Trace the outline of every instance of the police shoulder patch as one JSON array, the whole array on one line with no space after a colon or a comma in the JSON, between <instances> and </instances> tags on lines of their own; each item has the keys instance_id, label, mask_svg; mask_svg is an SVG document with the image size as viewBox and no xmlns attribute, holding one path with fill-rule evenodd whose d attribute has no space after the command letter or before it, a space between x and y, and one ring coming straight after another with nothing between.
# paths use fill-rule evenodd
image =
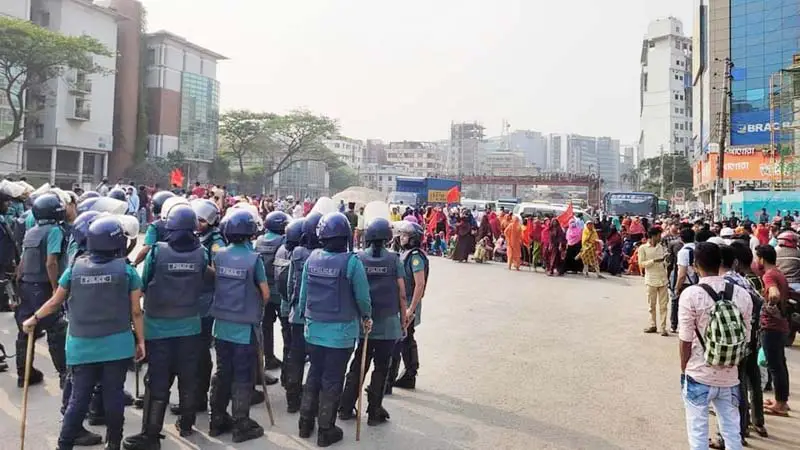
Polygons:
<instances>
[{"instance_id":1,"label":"police shoulder patch","mask_svg":"<svg viewBox=\"0 0 800 450\"><path fill-rule=\"evenodd\" d=\"M220 247L221 248L219 244L215 243L211 246L211 251L215 253L219 251Z\"/></svg>"}]
</instances>

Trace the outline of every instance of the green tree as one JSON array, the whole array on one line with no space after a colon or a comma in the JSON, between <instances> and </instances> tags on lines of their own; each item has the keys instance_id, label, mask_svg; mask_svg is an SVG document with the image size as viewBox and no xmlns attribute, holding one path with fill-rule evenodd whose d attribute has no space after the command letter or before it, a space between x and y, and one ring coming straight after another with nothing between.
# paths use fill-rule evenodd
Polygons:
<instances>
[{"instance_id":1,"label":"green tree","mask_svg":"<svg viewBox=\"0 0 800 450\"><path fill-rule=\"evenodd\" d=\"M0 148L20 137L23 133L24 97L29 90L44 96L48 82L73 69L85 74L106 74L111 71L94 62L92 55L111 57L112 53L99 41L89 36L67 36L38 26L28 21L0 16L0 93L11 110L12 120L10 131L0 134Z\"/></svg>"},{"instance_id":2,"label":"green tree","mask_svg":"<svg viewBox=\"0 0 800 450\"><path fill-rule=\"evenodd\" d=\"M159 161L155 160L145 160L138 163L126 170L125 177L131 180L135 180L139 184L151 185L158 184L162 186L168 186L169 176L169 170L166 169L166 164L164 164L163 159Z\"/></svg>"},{"instance_id":3,"label":"green tree","mask_svg":"<svg viewBox=\"0 0 800 450\"><path fill-rule=\"evenodd\" d=\"M268 137L268 122L274 119L275 115L270 113L259 113L247 110L234 110L223 113L220 117L220 128L219 132L222 139L222 152L234 158L238 164L240 177L244 177L245 173L244 161L256 152L257 148L265 143Z\"/></svg>"},{"instance_id":4,"label":"green tree","mask_svg":"<svg viewBox=\"0 0 800 450\"><path fill-rule=\"evenodd\" d=\"M664 185L664 195L667 199L672 198L674 192L678 189L684 189L687 195L690 193L693 181L692 176L692 169L689 160L683 156L672 156L664 155L663 160L664 167L663 174L663 181L661 178L661 167L662 157L655 157L646 159L640 162L638 170L639 182L640 189L646 192L650 192L660 196L662 184Z\"/></svg>"},{"instance_id":5,"label":"green tree","mask_svg":"<svg viewBox=\"0 0 800 450\"><path fill-rule=\"evenodd\" d=\"M343 164L338 167L331 170L330 173L330 189L332 193L340 192L350 187L360 185L360 180L358 174L353 169L346 165Z\"/></svg>"},{"instance_id":6,"label":"green tree","mask_svg":"<svg viewBox=\"0 0 800 450\"><path fill-rule=\"evenodd\" d=\"M308 111L298 110L285 115L275 116L268 123L269 139L273 145L268 145L263 148L266 153L264 157L266 171L265 176L270 177L287 169L297 162L306 161L318 161L333 165L341 164L340 159L323 144L323 140L331 138L339 134L339 124L333 119L320 115L315 115Z\"/></svg>"},{"instance_id":7,"label":"green tree","mask_svg":"<svg viewBox=\"0 0 800 450\"><path fill-rule=\"evenodd\" d=\"M211 181L216 184L226 184L230 179L231 174L230 171L230 161L223 155L216 155L212 161L208 172L208 176Z\"/></svg>"}]
</instances>

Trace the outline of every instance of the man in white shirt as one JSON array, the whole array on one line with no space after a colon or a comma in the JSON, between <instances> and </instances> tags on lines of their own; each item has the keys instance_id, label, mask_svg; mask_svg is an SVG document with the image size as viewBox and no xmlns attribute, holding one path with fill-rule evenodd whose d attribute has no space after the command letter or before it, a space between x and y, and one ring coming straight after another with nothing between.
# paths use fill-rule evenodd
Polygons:
<instances>
[{"instance_id":1,"label":"man in white shirt","mask_svg":"<svg viewBox=\"0 0 800 450\"><path fill-rule=\"evenodd\" d=\"M700 275L699 284L684 289L679 300L679 329L682 396L684 400L689 449L709 449L708 431L709 405L713 404L718 420L718 428L728 450L741 450L739 402L739 381L737 365L708 365L703 349L711 343L703 341L707 338L706 332L716 302L702 286L707 285L717 293L725 291L727 282L719 274L722 257L718 246L708 242L696 244L694 252L694 264ZM745 347L750 339L753 304L748 291L731 283L732 292L731 299L741 315L740 325L744 327Z\"/></svg>"},{"instance_id":2,"label":"man in white shirt","mask_svg":"<svg viewBox=\"0 0 800 450\"><path fill-rule=\"evenodd\" d=\"M292 211L292 217L296 219L303 218L304 216L303 211L303 207L300 202L301 201L297 201Z\"/></svg>"},{"instance_id":3,"label":"man in white shirt","mask_svg":"<svg viewBox=\"0 0 800 450\"><path fill-rule=\"evenodd\" d=\"M678 305L680 295L684 288L692 284L696 283L696 276L693 266L693 257L695 234L693 228L683 228L680 232L680 239L684 246L677 252L676 259L677 273L674 288L675 294L671 302L671 332L676 334L678 323Z\"/></svg>"}]
</instances>

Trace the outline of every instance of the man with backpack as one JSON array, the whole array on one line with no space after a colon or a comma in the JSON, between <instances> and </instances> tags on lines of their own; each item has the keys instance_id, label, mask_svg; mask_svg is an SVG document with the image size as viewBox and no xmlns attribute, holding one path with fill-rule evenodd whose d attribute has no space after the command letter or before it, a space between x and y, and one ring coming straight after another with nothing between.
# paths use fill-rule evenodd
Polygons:
<instances>
[{"instance_id":1,"label":"man with backpack","mask_svg":"<svg viewBox=\"0 0 800 450\"><path fill-rule=\"evenodd\" d=\"M709 449L708 429L709 407L712 403L718 418L720 433L728 450L742 450L742 440L740 436L739 390L738 364L744 359L750 338L753 303L746 290L727 281L719 275L722 258L720 248L715 244L703 242L696 244L693 250L693 264L699 275L698 284L687 287L681 293L678 310L682 396L684 400L689 445L691 449Z\"/></svg>"},{"instance_id":2,"label":"man with backpack","mask_svg":"<svg viewBox=\"0 0 800 450\"><path fill-rule=\"evenodd\" d=\"M697 282L697 277L693 267L695 239L695 231L691 228L685 228L680 231L680 240L683 245L677 253L676 262L674 289L674 294L671 304L671 332L676 334L678 326L678 304L681 293L685 288Z\"/></svg>"}]
</instances>

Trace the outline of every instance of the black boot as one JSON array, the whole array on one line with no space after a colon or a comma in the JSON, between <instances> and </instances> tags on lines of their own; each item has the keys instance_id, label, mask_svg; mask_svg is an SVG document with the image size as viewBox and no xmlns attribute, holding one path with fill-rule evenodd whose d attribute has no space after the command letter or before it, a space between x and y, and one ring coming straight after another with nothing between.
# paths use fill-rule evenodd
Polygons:
<instances>
[{"instance_id":1,"label":"black boot","mask_svg":"<svg viewBox=\"0 0 800 450\"><path fill-rule=\"evenodd\" d=\"M383 394L379 391L377 392L370 388L366 390L368 399L368 406L367 411L368 417L367 424L370 426L376 426L386 422L390 417L389 413L382 407Z\"/></svg>"},{"instance_id":2,"label":"black boot","mask_svg":"<svg viewBox=\"0 0 800 450\"><path fill-rule=\"evenodd\" d=\"M223 383L215 376L211 379L210 396L210 405L211 413L210 417L209 436L214 437L230 432L233 426L233 420L226 410L230 396L230 386Z\"/></svg>"},{"instance_id":3,"label":"black boot","mask_svg":"<svg viewBox=\"0 0 800 450\"><path fill-rule=\"evenodd\" d=\"M8 370L8 365L6 361L7 358L7 354L3 345L1 343L0 345L0 373L4 372Z\"/></svg>"},{"instance_id":4,"label":"black boot","mask_svg":"<svg viewBox=\"0 0 800 450\"><path fill-rule=\"evenodd\" d=\"M195 392L185 389L179 393L181 409L180 415L175 425L181 437L187 437L193 434L193 427L196 422L196 411L197 409L193 403L194 402Z\"/></svg>"},{"instance_id":5,"label":"black boot","mask_svg":"<svg viewBox=\"0 0 800 450\"><path fill-rule=\"evenodd\" d=\"M276 377L273 376L267 372L263 372L264 381L266 385L270 386L271 385L277 384L280 380Z\"/></svg>"},{"instance_id":6,"label":"black boot","mask_svg":"<svg viewBox=\"0 0 800 450\"><path fill-rule=\"evenodd\" d=\"M291 414L298 412L301 404L302 390L302 372L303 368L302 363L290 354L284 360L284 368L281 375L284 379L284 385L286 392L287 408L287 412ZM298 364L301 366L298 368Z\"/></svg>"},{"instance_id":7,"label":"black boot","mask_svg":"<svg viewBox=\"0 0 800 450\"><path fill-rule=\"evenodd\" d=\"M102 397L102 386L98 384L94 386L91 397L89 411L87 417L90 425L97 426L105 425L105 412Z\"/></svg>"},{"instance_id":8,"label":"black boot","mask_svg":"<svg viewBox=\"0 0 800 450\"><path fill-rule=\"evenodd\" d=\"M281 368L281 364L282 364L281 360L280 360L273 355L268 355L265 359L264 370L277 370Z\"/></svg>"},{"instance_id":9,"label":"black boot","mask_svg":"<svg viewBox=\"0 0 800 450\"><path fill-rule=\"evenodd\" d=\"M18 388L24 388L24 381L27 347L27 341L18 339L15 344L16 353L15 358L17 369L17 384ZM29 383L30 386L36 385L43 382L43 374L32 366L33 362L31 360L31 369Z\"/></svg>"},{"instance_id":10,"label":"black boot","mask_svg":"<svg viewBox=\"0 0 800 450\"><path fill-rule=\"evenodd\" d=\"M250 401L252 389L250 383L237 383L233 385L232 398L232 409L234 425L233 426L233 442L238 443L256 439L263 436L264 430L260 425L249 417Z\"/></svg>"},{"instance_id":11,"label":"black boot","mask_svg":"<svg viewBox=\"0 0 800 450\"><path fill-rule=\"evenodd\" d=\"M336 415L338 408L339 398L341 394L338 392L323 392L320 396L318 421L319 425L317 440L318 447L327 447L343 439L343 433L342 429L335 425Z\"/></svg>"},{"instance_id":12,"label":"black boot","mask_svg":"<svg viewBox=\"0 0 800 450\"><path fill-rule=\"evenodd\" d=\"M146 392L144 398L142 428L140 433L123 439L123 447L127 450L159 450L161 446L160 440L167 403L165 400L155 400L150 397L149 392Z\"/></svg>"},{"instance_id":13,"label":"black boot","mask_svg":"<svg viewBox=\"0 0 800 450\"><path fill-rule=\"evenodd\" d=\"M352 420L355 416L355 409L357 400L358 388L358 379L356 378L360 375L352 371L346 375L344 387L341 397L338 415L340 420Z\"/></svg>"},{"instance_id":14,"label":"black boot","mask_svg":"<svg viewBox=\"0 0 800 450\"><path fill-rule=\"evenodd\" d=\"M384 395L392 395L392 388L397 377L398 376L400 359L398 355L393 355L390 359L389 369L386 378L384 385Z\"/></svg>"},{"instance_id":15,"label":"black boot","mask_svg":"<svg viewBox=\"0 0 800 450\"><path fill-rule=\"evenodd\" d=\"M415 385L418 367L419 367L418 352L416 341L412 341L409 346L408 350L403 353L404 373L394 382L394 386L403 389L415 389Z\"/></svg>"},{"instance_id":16,"label":"black boot","mask_svg":"<svg viewBox=\"0 0 800 450\"><path fill-rule=\"evenodd\" d=\"M81 427L77 434L75 439L73 443L74 446L94 446L100 444L102 441L102 436L101 436L86 429L81 425Z\"/></svg>"},{"instance_id":17,"label":"black boot","mask_svg":"<svg viewBox=\"0 0 800 450\"><path fill-rule=\"evenodd\" d=\"M307 384L303 392L300 408L299 427L299 436L302 438L309 438L313 431L319 406L319 390L310 390Z\"/></svg>"},{"instance_id":18,"label":"black boot","mask_svg":"<svg viewBox=\"0 0 800 450\"><path fill-rule=\"evenodd\" d=\"M121 429L119 433L114 433L107 429L106 436L106 444L104 448L106 450L121 450L121 443L122 439L121 434Z\"/></svg>"},{"instance_id":19,"label":"black boot","mask_svg":"<svg viewBox=\"0 0 800 450\"><path fill-rule=\"evenodd\" d=\"M127 408L127 406L131 406L133 405L135 400L132 394L124 389L123 393L124 397L124 404Z\"/></svg>"}]
</instances>

